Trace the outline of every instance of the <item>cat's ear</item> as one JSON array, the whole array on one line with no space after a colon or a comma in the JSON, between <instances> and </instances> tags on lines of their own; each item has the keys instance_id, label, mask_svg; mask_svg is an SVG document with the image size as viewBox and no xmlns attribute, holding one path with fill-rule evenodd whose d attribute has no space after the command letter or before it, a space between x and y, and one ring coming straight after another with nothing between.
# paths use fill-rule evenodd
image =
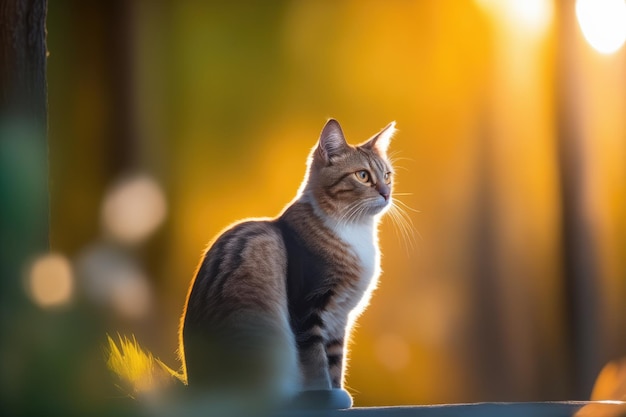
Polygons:
<instances>
[{"instance_id":1,"label":"cat's ear","mask_svg":"<svg viewBox=\"0 0 626 417\"><path fill-rule=\"evenodd\" d=\"M349 145L347 143L340 125L335 119L329 119L325 125L321 132L317 149L317 153L326 164L331 163L333 158L342 154Z\"/></svg>"},{"instance_id":2,"label":"cat's ear","mask_svg":"<svg viewBox=\"0 0 626 417\"><path fill-rule=\"evenodd\" d=\"M382 155L386 155L388 147L390 143L391 139L396 131L395 126L395 121L393 121L390 123L378 133L371 138L360 146L378 151Z\"/></svg>"}]
</instances>

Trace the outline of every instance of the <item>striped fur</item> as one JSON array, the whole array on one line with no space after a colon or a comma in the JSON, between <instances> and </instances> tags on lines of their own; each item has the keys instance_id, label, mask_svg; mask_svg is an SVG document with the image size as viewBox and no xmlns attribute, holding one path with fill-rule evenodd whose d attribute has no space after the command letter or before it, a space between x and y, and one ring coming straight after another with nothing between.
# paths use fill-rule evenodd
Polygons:
<instances>
[{"instance_id":1,"label":"striped fur","mask_svg":"<svg viewBox=\"0 0 626 417\"><path fill-rule=\"evenodd\" d=\"M286 399L303 390L342 388L345 370L346 343L352 323L366 304L380 272L377 226L379 218L391 203L391 167L386 157L386 150L395 126L391 124L360 146L348 146L338 123L331 119L323 129L318 143L309 156L307 175L297 196L278 218L245 221L235 225L221 234L207 251L192 283L181 323L181 354L190 386L206 387L223 393L246 390L264 398Z\"/></svg>"}]
</instances>

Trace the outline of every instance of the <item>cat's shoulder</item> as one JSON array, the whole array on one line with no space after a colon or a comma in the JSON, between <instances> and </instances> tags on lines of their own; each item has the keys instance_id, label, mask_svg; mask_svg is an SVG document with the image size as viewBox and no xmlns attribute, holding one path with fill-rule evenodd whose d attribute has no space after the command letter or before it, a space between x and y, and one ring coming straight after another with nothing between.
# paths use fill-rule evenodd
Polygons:
<instances>
[{"instance_id":1,"label":"cat's shoulder","mask_svg":"<svg viewBox=\"0 0 626 417\"><path fill-rule=\"evenodd\" d=\"M211 248L220 247L227 247L234 250L242 250L246 247L253 245L265 245L282 246L282 240L280 234L274 223L273 219L267 218L248 218L234 223L222 230L211 245Z\"/></svg>"},{"instance_id":2,"label":"cat's shoulder","mask_svg":"<svg viewBox=\"0 0 626 417\"><path fill-rule=\"evenodd\" d=\"M238 234L247 233L255 234L266 233L273 233L275 229L273 225L273 219L264 217L262 218L249 218L241 220L232 224L231 226L227 227L227 233L234 233Z\"/></svg>"}]
</instances>

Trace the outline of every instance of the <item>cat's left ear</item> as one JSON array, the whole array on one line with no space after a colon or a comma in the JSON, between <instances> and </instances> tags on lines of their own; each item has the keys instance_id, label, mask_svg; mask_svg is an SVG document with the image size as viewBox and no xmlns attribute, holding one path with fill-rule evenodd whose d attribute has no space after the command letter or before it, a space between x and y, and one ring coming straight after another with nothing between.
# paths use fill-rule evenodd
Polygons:
<instances>
[{"instance_id":1,"label":"cat's left ear","mask_svg":"<svg viewBox=\"0 0 626 417\"><path fill-rule=\"evenodd\" d=\"M321 132L317 151L319 155L325 163L329 164L336 157L343 153L348 146L344 135L340 125L335 119L329 119Z\"/></svg>"},{"instance_id":2,"label":"cat's left ear","mask_svg":"<svg viewBox=\"0 0 626 417\"><path fill-rule=\"evenodd\" d=\"M390 123L378 133L371 138L360 146L367 148L377 150L381 155L386 155L388 147L390 143L391 139L396 131L395 126L395 121L393 121Z\"/></svg>"}]
</instances>

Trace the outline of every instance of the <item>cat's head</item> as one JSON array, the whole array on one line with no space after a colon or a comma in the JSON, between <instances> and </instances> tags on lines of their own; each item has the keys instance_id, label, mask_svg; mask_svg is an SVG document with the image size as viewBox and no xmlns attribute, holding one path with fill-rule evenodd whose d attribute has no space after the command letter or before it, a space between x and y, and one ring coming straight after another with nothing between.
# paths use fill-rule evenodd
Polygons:
<instances>
[{"instance_id":1,"label":"cat's head","mask_svg":"<svg viewBox=\"0 0 626 417\"><path fill-rule=\"evenodd\" d=\"M394 121L368 140L356 146L349 145L338 122L331 118L323 128L318 143L310 155L307 180L303 190L308 196L313 197L317 206L327 215L338 221L353 222L361 222L382 213L390 207L393 187L393 169L387 157L387 149L391 138L396 130Z\"/></svg>"}]
</instances>

